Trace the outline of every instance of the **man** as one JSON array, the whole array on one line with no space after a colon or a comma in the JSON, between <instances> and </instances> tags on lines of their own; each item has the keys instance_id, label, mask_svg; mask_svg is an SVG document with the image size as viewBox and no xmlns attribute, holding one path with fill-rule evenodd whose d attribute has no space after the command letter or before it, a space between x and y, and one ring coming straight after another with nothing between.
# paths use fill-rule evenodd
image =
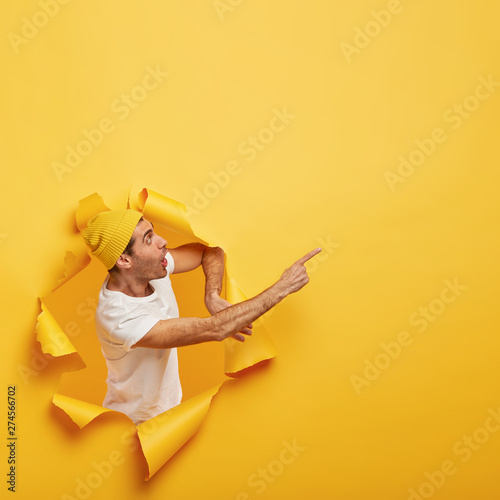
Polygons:
<instances>
[{"instance_id":1,"label":"man","mask_svg":"<svg viewBox=\"0 0 500 500\"><path fill-rule=\"evenodd\" d=\"M190 243L176 248L166 249L167 241L155 233L153 224L135 210L126 209L101 212L89 221L82 235L94 256L100 259L109 271L101 287L95 317L97 334L108 369L107 390L103 406L127 414L137 425L181 403L182 391L178 375L177 347L212 341L221 341L230 336L241 342L252 333L252 322L274 306L288 295L300 289L309 281L304 263L322 250L318 248L310 252L286 269L278 281L255 297L233 306L220 297L224 270L224 251L218 247L209 247L199 243ZM211 316L206 318L180 317L169 274L191 271L201 265L205 276L205 304Z\"/></svg>"}]
</instances>

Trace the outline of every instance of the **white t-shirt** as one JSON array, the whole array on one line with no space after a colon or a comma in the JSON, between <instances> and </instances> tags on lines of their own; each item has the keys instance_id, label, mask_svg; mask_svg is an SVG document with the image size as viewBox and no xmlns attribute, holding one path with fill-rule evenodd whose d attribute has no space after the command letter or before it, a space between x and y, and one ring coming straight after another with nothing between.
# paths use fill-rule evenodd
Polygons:
<instances>
[{"instance_id":1,"label":"white t-shirt","mask_svg":"<svg viewBox=\"0 0 500 500\"><path fill-rule=\"evenodd\" d=\"M96 313L96 331L108 369L107 383L108 389L103 403L104 407L124 413L137 425L179 404L182 398L182 391L179 378L178 368L177 349L131 348L137 342L160 320L180 317L177 302L171 285L170 276L174 268L174 258L167 251L167 277L149 281L155 292L145 297L132 297L118 291L113 291L106 288L110 275L107 276L101 288Z\"/></svg>"}]
</instances>

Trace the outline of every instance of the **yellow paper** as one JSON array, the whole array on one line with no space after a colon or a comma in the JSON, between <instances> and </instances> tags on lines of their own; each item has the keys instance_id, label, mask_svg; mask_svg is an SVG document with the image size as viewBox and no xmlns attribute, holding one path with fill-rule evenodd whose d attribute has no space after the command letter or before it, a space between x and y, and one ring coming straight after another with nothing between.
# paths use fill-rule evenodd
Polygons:
<instances>
[{"instance_id":1,"label":"yellow paper","mask_svg":"<svg viewBox=\"0 0 500 500\"><path fill-rule=\"evenodd\" d=\"M303 498L351 500L487 500L500 498L498 463L500 439L498 383L500 349L498 303L500 112L500 3L469 0L292 1L125 2L36 0L2 2L0 161L2 167L0 235L3 388L16 385L17 481L15 500L166 500L299 500ZM89 259L73 216L79 200L97 191L109 208L125 208L131 185L130 207L144 186L185 205L194 235L226 250L228 274L249 298L271 285L294 260L319 245L324 251L307 264L311 280L303 290L288 297L262 319L280 355L224 382L197 434L146 483L147 468L134 427L126 417L107 411L81 430L52 400L55 393L100 407L106 388L106 371L93 330L93 301L106 272L95 258L77 270L81 258ZM179 366L186 401L226 380L225 341L179 349ZM38 314L43 313L39 297L77 352L55 356L43 352L34 332ZM182 316L204 315L202 269L172 276ZM172 247L189 239L155 224ZM77 265L58 285L68 250ZM100 473L92 463L112 463L112 473ZM467 288L453 295L444 280ZM200 294L185 294L190 286Z\"/></svg>"},{"instance_id":2,"label":"yellow paper","mask_svg":"<svg viewBox=\"0 0 500 500\"><path fill-rule=\"evenodd\" d=\"M230 376L234 376L239 372L255 364L265 360L270 359L276 356L276 349L271 339L264 326L262 321L258 321L254 325L253 331L251 336L246 336L244 343L230 337L224 340L225 348L225 373ZM233 304L241 302L247 299L233 279L226 277L226 300Z\"/></svg>"},{"instance_id":3,"label":"yellow paper","mask_svg":"<svg viewBox=\"0 0 500 500\"><path fill-rule=\"evenodd\" d=\"M139 195L139 200L138 204L139 208L147 219L156 222L161 223L166 227L181 234L195 237L188 220L186 212L186 207L182 204L172 199L144 188Z\"/></svg>"},{"instance_id":4,"label":"yellow paper","mask_svg":"<svg viewBox=\"0 0 500 500\"><path fill-rule=\"evenodd\" d=\"M37 319L38 321L36 326L37 340L41 343L42 352L50 354L53 356L61 356L77 352L76 350L64 332L60 327L41 299L42 310Z\"/></svg>"},{"instance_id":5,"label":"yellow paper","mask_svg":"<svg viewBox=\"0 0 500 500\"><path fill-rule=\"evenodd\" d=\"M113 411L106 408L59 394L55 394L52 401L54 405L65 411L78 426L82 428L92 421L95 418L103 413Z\"/></svg>"},{"instance_id":6,"label":"yellow paper","mask_svg":"<svg viewBox=\"0 0 500 500\"><path fill-rule=\"evenodd\" d=\"M138 425L138 434L143 452L148 464L148 471L147 480L164 465L196 432L201 425L209 409L210 403L222 384L221 384L190 399L184 403L157 416L144 423Z\"/></svg>"}]
</instances>

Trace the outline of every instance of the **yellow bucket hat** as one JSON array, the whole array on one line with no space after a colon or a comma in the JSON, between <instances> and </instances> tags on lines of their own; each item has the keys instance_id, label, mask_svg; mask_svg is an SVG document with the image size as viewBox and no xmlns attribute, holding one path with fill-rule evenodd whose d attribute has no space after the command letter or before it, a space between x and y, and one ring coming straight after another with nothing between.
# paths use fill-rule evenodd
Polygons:
<instances>
[{"instance_id":1,"label":"yellow bucket hat","mask_svg":"<svg viewBox=\"0 0 500 500\"><path fill-rule=\"evenodd\" d=\"M89 220L86 228L83 230L82 235L87 245L91 248L92 254L101 260L108 270L112 268L127 246L134 231L139 221L143 214L135 210L127 209L119 209L101 212Z\"/></svg>"}]
</instances>

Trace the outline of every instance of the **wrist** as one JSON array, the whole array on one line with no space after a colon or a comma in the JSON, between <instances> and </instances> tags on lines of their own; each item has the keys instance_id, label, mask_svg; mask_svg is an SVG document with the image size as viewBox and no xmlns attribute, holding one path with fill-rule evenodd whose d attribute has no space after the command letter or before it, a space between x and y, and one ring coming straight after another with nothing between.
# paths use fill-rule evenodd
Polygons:
<instances>
[{"instance_id":1,"label":"wrist","mask_svg":"<svg viewBox=\"0 0 500 500\"><path fill-rule=\"evenodd\" d=\"M210 305L216 300L220 298L220 296L219 294L216 290L206 291L204 301L205 301L205 305L209 306Z\"/></svg>"},{"instance_id":2,"label":"wrist","mask_svg":"<svg viewBox=\"0 0 500 500\"><path fill-rule=\"evenodd\" d=\"M276 301L277 302L278 302L285 298L288 294L288 292L286 286L280 281L282 280L279 280L271 286L269 290L271 290L274 297L275 297Z\"/></svg>"}]
</instances>

